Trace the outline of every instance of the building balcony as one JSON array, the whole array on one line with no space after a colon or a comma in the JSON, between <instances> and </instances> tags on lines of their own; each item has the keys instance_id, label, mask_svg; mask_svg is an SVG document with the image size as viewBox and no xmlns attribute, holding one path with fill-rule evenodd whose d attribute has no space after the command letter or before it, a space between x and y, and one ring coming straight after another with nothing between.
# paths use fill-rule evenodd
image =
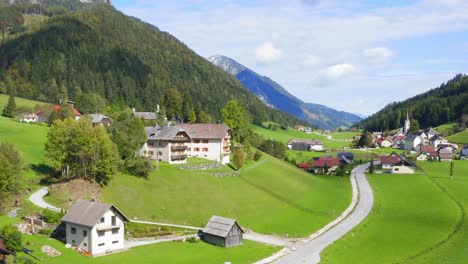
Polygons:
<instances>
[{"instance_id":1,"label":"building balcony","mask_svg":"<svg viewBox=\"0 0 468 264\"><path fill-rule=\"evenodd\" d=\"M182 155L172 155L171 158L172 161L180 160L184 160L188 158L188 155L184 155L186 154Z\"/></svg>"},{"instance_id":2,"label":"building balcony","mask_svg":"<svg viewBox=\"0 0 468 264\"><path fill-rule=\"evenodd\" d=\"M171 141L176 142L188 142L190 141L189 138L183 137L176 137Z\"/></svg>"},{"instance_id":3,"label":"building balcony","mask_svg":"<svg viewBox=\"0 0 468 264\"><path fill-rule=\"evenodd\" d=\"M188 147L186 146L171 146L171 151L183 151L187 150Z\"/></svg>"}]
</instances>

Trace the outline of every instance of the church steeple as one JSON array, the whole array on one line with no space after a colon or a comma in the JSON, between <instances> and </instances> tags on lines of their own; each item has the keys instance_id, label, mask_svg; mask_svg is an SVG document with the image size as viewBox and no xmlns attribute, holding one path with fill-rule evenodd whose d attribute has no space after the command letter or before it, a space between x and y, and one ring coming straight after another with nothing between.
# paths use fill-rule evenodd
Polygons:
<instances>
[{"instance_id":1,"label":"church steeple","mask_svg":"<svg viewBox=\"0 0 468 264\"><path fill-rule=\"evenodd\" d=\"M405 135L407 135L409 131L410 127L410 124L409 113L407 109L407 115L406 119L404 123L404 127L403 131Z\"/></svg>"}]
</instances>

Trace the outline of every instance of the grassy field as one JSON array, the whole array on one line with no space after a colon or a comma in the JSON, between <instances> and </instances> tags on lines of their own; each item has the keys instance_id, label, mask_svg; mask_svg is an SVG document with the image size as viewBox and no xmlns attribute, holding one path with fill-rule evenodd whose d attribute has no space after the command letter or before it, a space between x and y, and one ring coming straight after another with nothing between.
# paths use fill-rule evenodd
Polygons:
<instances>
[{"instance_id":1,"label":"grassy field","mask_svg":"<svg viewBox=\"0 0 468 264\"><path fill-rule=\"evenodd\" d=\"M433 163L421 162L417 164L423 169L427 176L431 178L435 183L439 185L457 202L464 212L464 218L459 227L451 238L447 242L419 257L411 261L412 264L436 264L440 263L461 264L468 263L468 177L468 161L454 161L455 174L452 180L448 179L450 163L441 163L435 162Z\"/></svg>"},{"instance_id":2,"label":"grassy field","mask_svg":"<svg viewBox=\"0 0 468 264\"><path fill-rule=\"evenodd\" d=\"M325 136L313 133L312 134L308 134L304 132L301 132L291 128L287 130L278 129L274 131L257 126L253 125L251 127L253 131L264 136L264 138L268 139L272 138L285 144L292 139L312 139L314 138L323 142L325 148L342 148L350 146L351 142L339 141L329 140Z\"/></svg>"},{"instance_id":3,"label":"grassy field","mask_svg":"<svg viewBox=\"0 0 468 264\"><path fill-rule=\"evenodd\" d=\"M454 126L457 124L455 123L447 123L449 124L444 124L433 128L440 134L450 135L453 134Z\"/></svg>"},{"instance_id":4,"label":"grassy field","mask_svg":"<svg viewBox=\"0 0 468 264\"><path fill-rule=\"evenodd\" d=\"M375 204L370 216L344 237L325 250L322 254L322 263L358 263L362 264L369 263L405 263L413 257L426 251L448 237L456 227L460 220L461 214L457 204L453 201L429 178L423 174L407 175L390 175L370 175L369 179L374 190ZM451 263L449 262L436 262L440 263Z\"/></svg>"},{"instance_id":5,"label":"grassy field","mask_svg":"<svg viewBox=\"0 0 468 264\"><path fill-rule=\"evenodd\" d=\"M463 131L452 135L447 138L449 141L450 142L456 143L459 144L468 144L468 129L467 129Z\"/></svg>"},{"instance_id":6,"label":"grassy field","mask_svg":"<svg viewBox=\"0 0 468 264\"><path fill-rule=\"evenodd\" d=\"M103 197L105 201L113 202L131 218L137 217L139 219L199 226L204 226L212 215L219 215L236 218L242 226L253 229L258 232L291 236L305 236L317 230L340 214L349 204L351 196L350 182L348 178L316 176L306 173L289 164L266 155L260 162L253 162L241 170L238 176L233 177L219 178L210 175L202 171L186 171L175 168L167 164L160 164L160 170L150 176L148 180L125 175L121 175L113 180L108 187L103 190Z\"/></svg>"},{"instance_id":7,"label":"grassy field","mask_svg":"<svg viewBox=\"0 0 468 264\"><path fill-rule=\"evenodd\" d=\"M82 256L71 249L66 249L63 243L58 241L37 235L25 237L26 247L35 251L34 256L43 259L37 263L52 264L66 263L69 264L95 264L128 263L194 263L223 263L227 261L234 263L251 263L272 254L280 248L256 243L248 241L244 241L244 245L232 248L223 248L214 246L204 243L169 242L138 247L119 253L102 257L95 258ZM48 258L41 250L42 245L48 245L53 247L61 252L62 256L52 258ZM17 255L21 257L33 259L22 252Z\"/></svg>"},{"instance_id":8,"label":"grassy field","mask_svg":"<svg viewBox=\"0 0 468 264\"><path fill-rule=\"evenodd\" d=\"M354 136L359 135L363 132L360 131L356 131L358 132L333 132L328 134L331 135L333 139L350 140L352 140Z\"/></svg>"},{"instance_id":9,"label":"grassy field","mask_svg":"<svg viewBox=\"0 0 468 264\"><path fill-rule=\"evenodd\" d=\"M32 112L34 108L38 105L40 105L47 104L41 102L25 99L17 97L15 97L15 101L17 108L25 109L23 110L26 111ZM0 109L3 109L6 104L7 104L9 97L9 96L4 94L0 94Z\"/></svg>"}]
</instances>

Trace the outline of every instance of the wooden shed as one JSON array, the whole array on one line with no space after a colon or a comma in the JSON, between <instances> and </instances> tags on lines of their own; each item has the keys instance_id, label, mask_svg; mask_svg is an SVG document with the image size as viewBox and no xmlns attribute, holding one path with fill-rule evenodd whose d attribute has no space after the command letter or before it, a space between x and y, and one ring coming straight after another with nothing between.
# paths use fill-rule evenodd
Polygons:
<instances>
[{"instance_id":1,"label":"wooden shed","mask_svg":"<svg viewBox=\"0 0 468 264\"><path fill-rule=\"evenodd\" d=\"M243 235L244 231L236 221L236 220L228 218L217 216L213 216L203 230L201 236L202 240L208 243L219 246L226 247L232 247L242 245L243 241Z\"/></svg>"}]
</instances>

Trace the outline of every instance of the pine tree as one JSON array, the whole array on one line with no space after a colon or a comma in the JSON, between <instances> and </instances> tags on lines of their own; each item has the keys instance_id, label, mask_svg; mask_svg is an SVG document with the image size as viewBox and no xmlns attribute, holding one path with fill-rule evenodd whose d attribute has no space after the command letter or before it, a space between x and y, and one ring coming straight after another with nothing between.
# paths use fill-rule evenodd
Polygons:
<instances>
[{"instance_id":1,"label":"pine tree","mask_svg":"<svg viewBox=\"0 0 468 264\"><path fill-rule=\"evenodd\" d=\"M2 113L3 116L12 118L14 115L16 108L15 98L13 94L14 93L10 93L9 99L7 104L3 110Z\"/></svg>"},{"instance_id":2,"label":"pine tree","mask_svg":"<svg viewBox=\"0 0 468 264\"><path fill-rule=\"evenodd\" d=\"M369 170L369 174L373 174L375 170L374 162L373 158L370 163Z\"/></svg>"}]
</instances>

